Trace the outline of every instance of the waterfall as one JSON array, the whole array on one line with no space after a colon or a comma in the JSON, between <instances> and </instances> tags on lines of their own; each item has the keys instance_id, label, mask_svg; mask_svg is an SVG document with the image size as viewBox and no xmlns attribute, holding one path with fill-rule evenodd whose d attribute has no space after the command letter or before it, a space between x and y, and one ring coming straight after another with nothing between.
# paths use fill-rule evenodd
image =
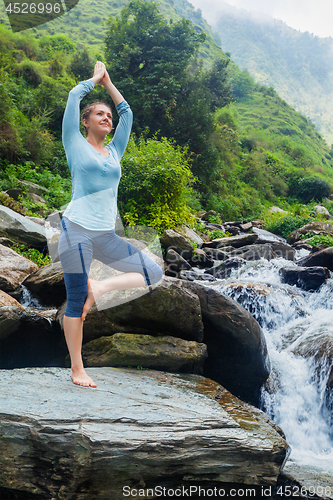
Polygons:
<instances>
[{"instance_id":1,"label":"waterfall","mask_svg":"<svg viewBox=\"0 0 333 500\"><path fill-rule=\"evenodd\" d=\"M295 262L287 261L281 257L270 261L264 260L247 262L244 266L233 273L230 278L207 286L218 288L220 292L234 299L250 312L259 323L265 336L272 367L272 372L262 391L262 408L285 432L287 441L292 449L290 460L299 466L314 468L332 476L333 470L333 420L332 416L333 350L333 279L328 279L317 292L307 292L296 287L281 283L279 269L285 266L297 266Z\"/></svg>"}]
</instances>

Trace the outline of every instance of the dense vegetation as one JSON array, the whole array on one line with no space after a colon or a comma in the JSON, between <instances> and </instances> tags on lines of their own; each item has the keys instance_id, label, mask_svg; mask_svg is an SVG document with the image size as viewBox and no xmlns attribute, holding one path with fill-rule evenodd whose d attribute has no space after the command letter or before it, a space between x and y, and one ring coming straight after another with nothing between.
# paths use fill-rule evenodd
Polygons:
<instances>
[{"instance_id":1,"label":"dense vegetation","mask_svg":"<svg viewBox=\"0 0 333 500\"><path fill-rule=\"evenodd\" d=\"M201 65L199 56L207 39L203 32L186 19L179 19L175 14L172 22L167 21L155 4L141 0L133 0L124 7L117 18L111 17L107 24L104 59L112 77L134 110L134 133L123 159L123 174L119 190L119 207L124 221L130 224L149 225L160 230L194 220L191 214L206 208L216 210L224 220L259 218L267 206L275 204L288 209L292 203L315 203L329 195L332 185L332 153L312 124L289 106L270 88L257 85L250 76L242 71L220 50L210 54L210 66ZM33 203L24 191L18 202L30 213L44 215L68 202L70 198L70 177L61 140L61 122L69 90L79 81L91 77L94 63L91 52L66 35L45 35L39 38L25 34L13 34L4 27L0 27L0 61L1 65L0 104L1 155L0 190L19 187L19 179L35 182L48 189L44 203ZM103 87L99 86L83 100L82 105L96 98L110 99ZM2 203L13 205L13 201L3 198ZM331 210L331 202L327 201L326 206Z\"/></svg>"},{"instance_id":2,"label":"dense vegetation","mask_svg":"<svg viewBox=\"0 0 333 500\"><path fill-rule=\"evenodd\" d=\"M246 68L258 83L274 87L278 94L296 109L312 120L330 145L333 141L333 103L331 98L332 90L331 78L333 69L332 51L333 47L333 38L320 38L309 33L302 33L289 27L284 22L267 17L260 17L245 10L241 10L221 2L215 15L215 20L212 26L218 33L221 38L223 50L229 51L233 60L242 68Z\"/></svg>"}]
</instances>

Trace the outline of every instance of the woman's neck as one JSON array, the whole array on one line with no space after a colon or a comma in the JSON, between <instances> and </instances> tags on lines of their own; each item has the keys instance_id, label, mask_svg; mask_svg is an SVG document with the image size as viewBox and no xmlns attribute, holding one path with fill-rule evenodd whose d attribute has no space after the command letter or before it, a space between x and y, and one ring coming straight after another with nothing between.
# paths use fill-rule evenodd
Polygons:
<instances>
[{"instance_id":1,"label":"woman's neck","mask_svg":"<svg viewBox=\"0 0 333 500\"><path fill-rule=\"evenodd\" d=\"M101 151L104 147L105 136L104 138L101 137L87 136L86 139L94 148L101 149Z\"/></svg>"}]
</instances>

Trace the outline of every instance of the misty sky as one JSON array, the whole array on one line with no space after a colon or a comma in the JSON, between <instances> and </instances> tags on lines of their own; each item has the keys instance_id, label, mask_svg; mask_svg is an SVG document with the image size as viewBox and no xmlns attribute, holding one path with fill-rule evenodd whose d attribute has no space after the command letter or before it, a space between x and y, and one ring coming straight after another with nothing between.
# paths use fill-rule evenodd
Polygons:
<instances>
[{"instance_id":1,"label":"misty sky","mask_svg":"<svg viewBox=\"0 0 333 500\"><path fill-rule=\"evenodd\" d=\"M301 31L307 31L321 37L333 36L333 0L226 0L228 4L251 11L256 11L262 14L268 14L276 19L280 19L290 26ZM219 10L219 3L221 6L221 0L189 0L195 8L201 8L203 16L209 23L213 23Z\"/></svg>"}]
</instances>

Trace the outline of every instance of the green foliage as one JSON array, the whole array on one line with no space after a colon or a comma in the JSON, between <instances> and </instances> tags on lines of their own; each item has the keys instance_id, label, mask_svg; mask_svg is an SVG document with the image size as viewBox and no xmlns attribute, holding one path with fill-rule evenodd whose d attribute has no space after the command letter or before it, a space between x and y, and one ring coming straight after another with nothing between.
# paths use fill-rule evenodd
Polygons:
<instances>
[{"instance_id":1,"label":"green foliage","mask_svg":"<svg viewBox=\"0 0 333 500\"><path fill-rule=\"evenodd\" d=\"M4 190L19 186L18 179L30 181L47 188L50 191L44 195L47 205L32 202L24 196L21 199L22 205L28 210L33 213L40 211L51 211L59 208L70 201L71 189L71 183L70 179L64 179L58 174L54 174L46 167L40 167L32 162L27 162L17 165L7 163L3 163L3 167L0 173L0 189Z\"/></svg>"},{"instance_id":2,"label":"green foliage","mask_svg":"<svg viewBox=\"0 0 333 500\"><path fill-rule=\"evenodd\" d=\"M118 86L132 106L136 119L134 129L135 133L141 133L148 126L152 135L159 130L164 134L167 124L172 117L183 84L188 80L187 69L191 59L197 51L200 43L204 41L205 37L203 33L199 34L193 29L190 21L184 19L169 24L165 21L156 4L142 0L131 0L121 11L120 18L112 17L108 20L108 32L105 39L106 47L106 57L110 72L117 82Z\"/></svg>"},{"instance_id":3,"label":"green foliage","mask_svg":"<svg viewBox=\"0 0 333 500\"><path fill-rule=\"evenodd\" d=\"M131 138L122 160L122 175L119 188L118 201L124 218L129 225L150 226L161 232L168 228L190 222L194 220L188 205L188 195L191 191L190 185L195 179L191 173L186 151L165 138L159 140L155 138L147 139L140 137L137 143Z\"/></svg>"},{"instance_id":4,"label":"green foliage","mask_svg":"<svg viewBox=\"0 0 333 500\"><path fill-rule=\"evenodd\" d=\"M285 214L277 212L269 215L264 216L265 223L264 225L264 229L278 235L280 235L286 238L288 237L290 233L302 227L315 219L311 216L290 214Z\"/></svg>"},{"instance_id":5,"label":"green foliage","mask_svg":"<svg viewBox=\"0 0 333 500\"><path fill-rule=\"evenodd\" d=\"M316 176L304 178L299 180L298 187L298 196L303 202L308 203L313 199L317 201L321 201L325 197L329 196L331 190L329 184L326 180Z\"/></svg>"},{"instance_id":6,"label":"green foliage","mask_svg":"<svg viewBox=\"0 0 333 500\"><path fill-rule=\"evenodd\" d=\"M51 257L48 255L44 256L41 252L34 248L32 248L26 245L21 244L16 244L9 247L17 253L36 263L39 267L41 267L52 263Z\"/></svg>"},{"instance_id":7,"label":"green foliage","mask_svg":"<svg viewBox=\"0 0 333 500\"><path fill-rule=\"evenodd\" d=\"M22 215L26 215L26 211L24 209L22 204L16 201L8 195L5 193L1 193L0 191L0 205L2 205L9 208L14 211Z\"/></svg>"},{"instance_id":8,"label":"green foliage","mask_svg":"<svg viewBox=\"0 0 333 500\"><path fill-rule=\"evenodd\" d=\"M210 193L209 183L210 177L215 175L218 159L216 153L210 143L210 134L215 130L212 112L217 106L224 106L232 99L227 70L229 59L225 58L222 53L209 70L203 70L203 64L198 62L197 57L200 44L204 42L206 36L200 30L196 30L190 21L183 19L168 23L160 13L156 4L142 0L132 0L121 11L120 18L114 17L108 20L109 29L106 38L106 55L108 66L118 86L130 103L136 118L134 122L134 130L137 135L141 134L148 126L150 137L157 133L159 137L173 137L179 145L187 145L192 154L192 171L198 179L197 189L201 192Z\"/></svg>"},{"instance_id":9,"label":"green foliage","mask_svg":"<svg viewBox=\"0 0 333 500\"><path fill-rule=\"evenodd\" d=\"M227 232L224 232L220 230L215 229L217 230L207 231L207 233L206 233L210 239L211 240L231 236L231 233Z\"/></svg>"},{"instance_id":10,"label":"green foliage","mask_svg":"<svg viewBox=\"0 0 333 500\"><path fill-rule=\"evenodd\" d=\"M222 222L221 218L217 215L216 215L211 214L207 216L207 220L211 223L220 224L222 224Z\"/></svg>"},{"instance_id":11,"label":"green foliage","mask_svg":"<svg viewBox=\"0 0 333 500\"><path fill-rule=\"evenodd\" d=\"M94 67L94 63L86 47L83 48L76 51L72 58L68 67L68 71L74 75L76 79L82 81L90 78L93 74Z\"/></svg>"},{"instance_id":12,"label":"green foliage","mask_svg":"<svg viewBox=\"0 0 333 500\"><path fill-rule=\"evenodd\" d=\"M38 40L40 49L39 54L39 60L52 59L57 51L59 53L71 54L76 50L76 44L66 35L63 34L59 35L53 35L43 36Z\"/></svg>"},{"instance_id":13,"label":"green foliage","mask_svg":"<svg viewBox=\"0 0 333 500\"><path fill-rule=\"evenodd\" d=\"M303 235L302 239L307 239L306 243L307 243L313 246L321 245L323 244L329 247L333 246L333 237L330 235L313 235L312 233L308 233L305 235Z\"/></svg>"}]
</instances>

